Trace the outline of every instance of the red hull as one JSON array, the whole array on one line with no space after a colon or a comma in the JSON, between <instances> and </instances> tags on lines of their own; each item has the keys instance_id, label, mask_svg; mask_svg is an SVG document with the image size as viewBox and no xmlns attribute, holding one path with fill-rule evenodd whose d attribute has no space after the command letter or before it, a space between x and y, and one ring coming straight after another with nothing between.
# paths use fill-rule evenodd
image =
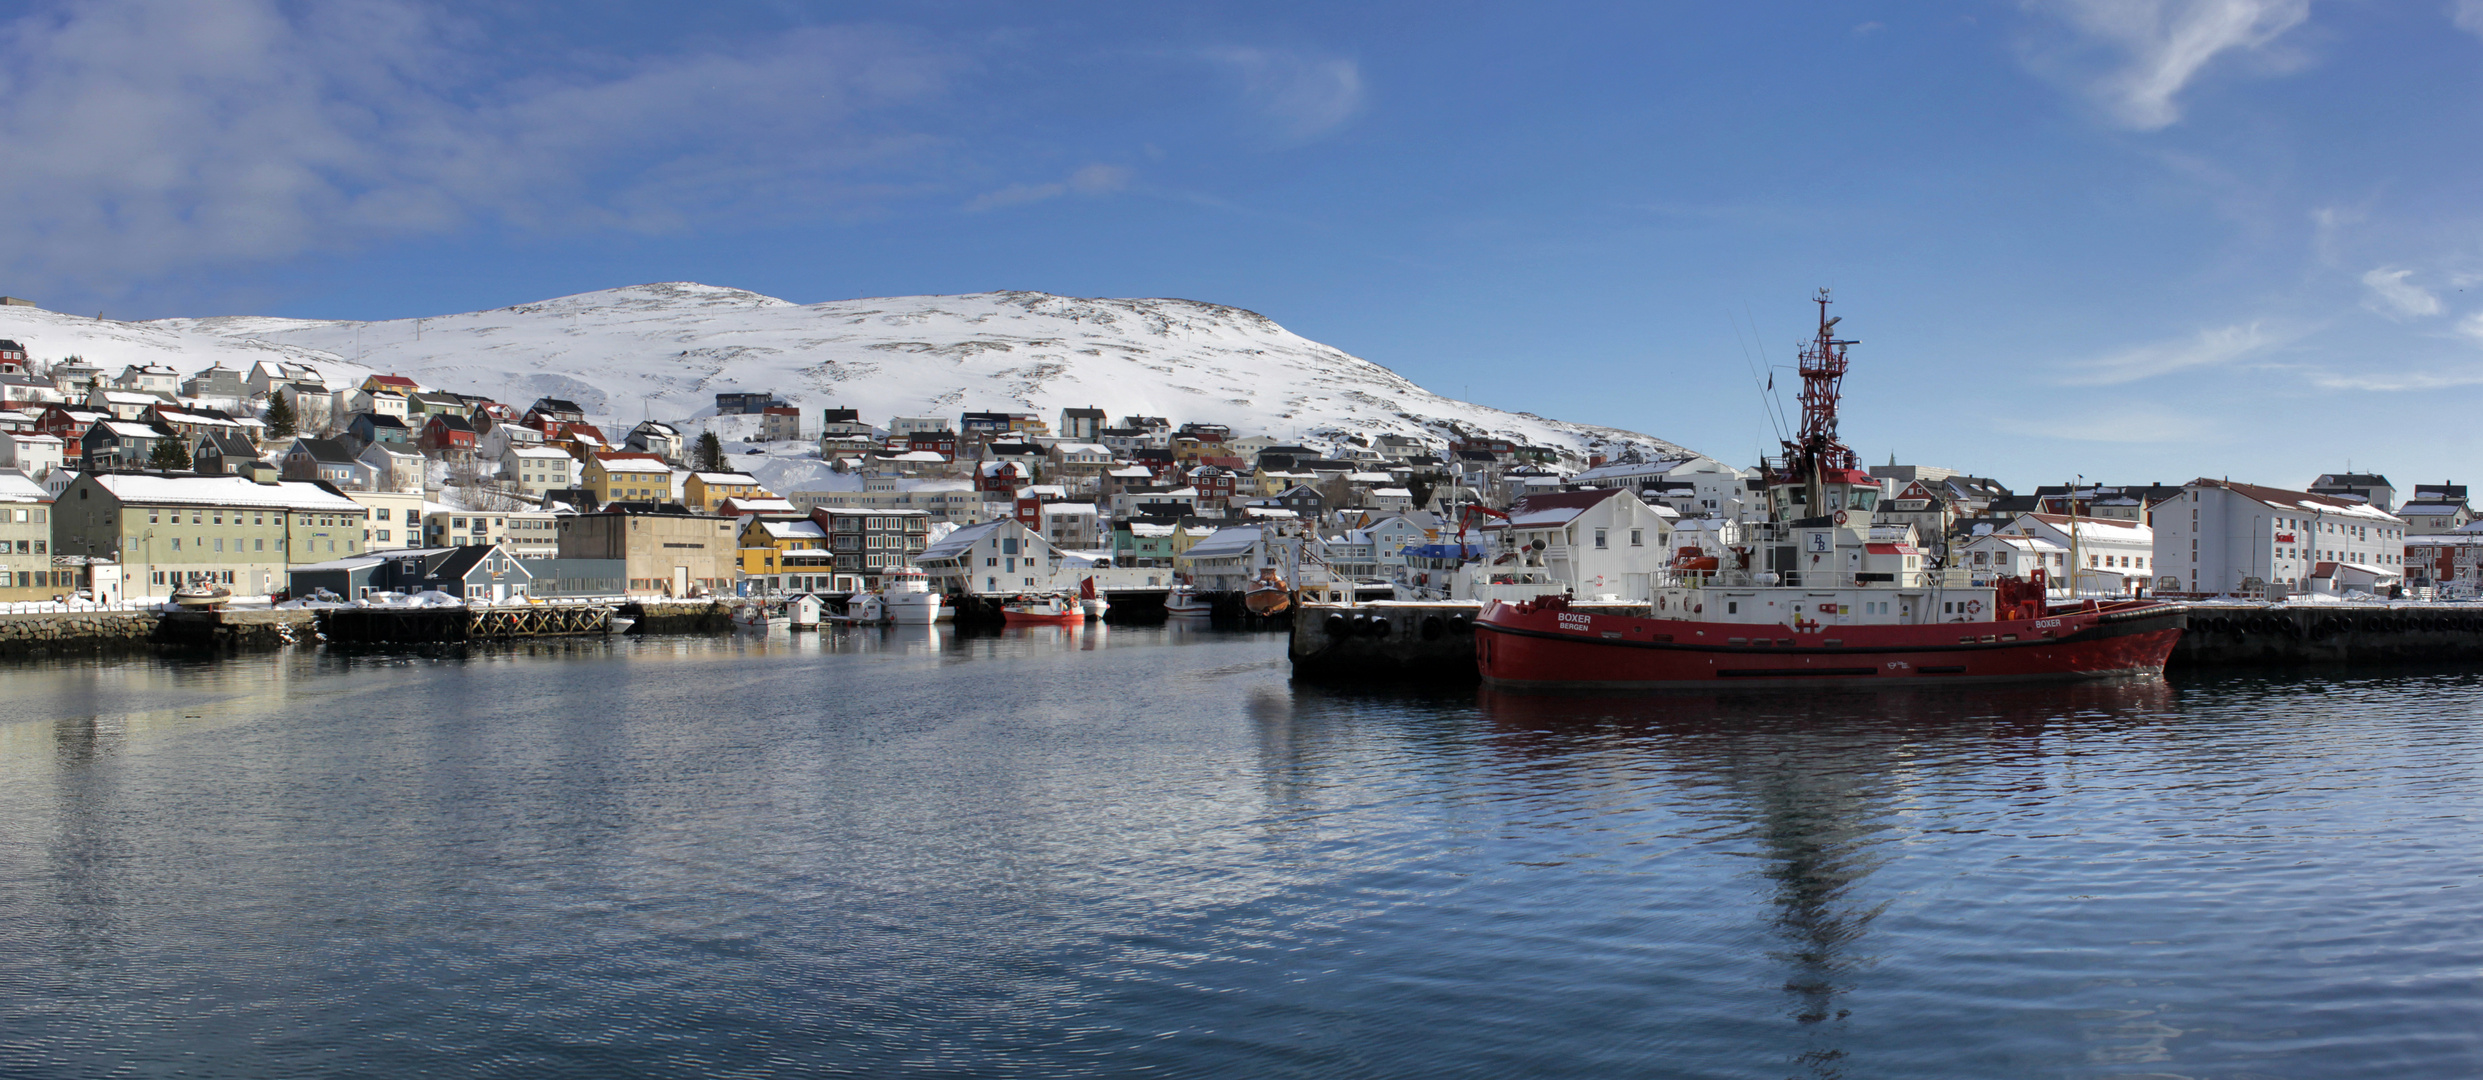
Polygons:
<instances>
[{"instance_id":1,"label":"red hull","mask_svg":"<svg viewBox=\"0 0 2483 1080\"><path fill-rule=\"evenodd\" d=\"M1899 625L1790 627L1671 620L1571 608L1560 596L1527 603L1488 605L1474 625L1478 668L1486 684L1515 688L1624 689L1867 682L1875 684L2089 678L2160 673L2183 629L2187 613L2179 607L2149 601L2127 602L2012 621Z\"/></svg>"},{"instance_id":2,"label":"red hull","mask_svg":"<svg viewBox=\"0 0 2483 1080\"><path fill-rule=\"evenodd\" d=\"M1004 610L1003 615L1005 624L1042 625L1081 625L1086 621L1083 612L1077 611L1056 615L1036 614L1023 614Z\"/></svg>"}]
</instances>

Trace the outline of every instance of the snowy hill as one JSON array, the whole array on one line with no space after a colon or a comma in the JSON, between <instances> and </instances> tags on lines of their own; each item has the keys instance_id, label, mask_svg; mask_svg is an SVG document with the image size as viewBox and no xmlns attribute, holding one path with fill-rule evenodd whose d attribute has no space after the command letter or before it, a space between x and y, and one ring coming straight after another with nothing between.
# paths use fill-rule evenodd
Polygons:
<instances>
[{"instance_id":1,"label":"snowy hill","mask_svg":"<svg viewBox=\"0 0 2483 1080\"><path fill-rule=\"evenodd\" d=\"M876 425L895 415L947 415L965 411L1032 411L1052 423L1063 407L1094 406L1114 419L1133 414L1230 425L1240 435L1260 433L1321 447L1346 434L1442 435L1451 422L1474 434L1577 449L1632 444L1654 453L1680 449L1652 436L1503 411L1434 395L1381 366L1295 335L1261 315L1231 307L1174 299L1078 299L1026 292L868 299L801 305L744 291L690 283L660 283L584 294L483 312L378 322L225 317L114 323L23 307L0 307L0 335L23 343L38 362L75 354L113 374L129 363L164 362L186 374L216 361L239 370L268 357L312 364L341 386L374 372L405 374L427 386L486 395L521 408L545 394L576 401L615 438L643 417L743 436L749 417L712 418L714 393L771 390L802 409L810 431L823 407L851 406ZM760 473L781 491L806 479L800 448L777 443Z\"/></svg>"}]
</instances>

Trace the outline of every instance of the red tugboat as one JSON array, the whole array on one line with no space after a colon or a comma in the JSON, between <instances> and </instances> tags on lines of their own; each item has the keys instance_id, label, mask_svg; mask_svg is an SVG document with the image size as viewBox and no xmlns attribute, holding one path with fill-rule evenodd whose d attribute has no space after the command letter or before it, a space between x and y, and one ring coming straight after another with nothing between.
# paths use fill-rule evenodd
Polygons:
<instances>
[{"instance_id":1,"label":"red tugboat","mask_svg":"<svg viewBox=\"0 0 2483 1080\"><path fill-rule=\"evenodd\" d=\"M1901 527L1872 525L1879 489L1836 435L1836 413L1850 340L1835 339L1823 289L1817 337L1802 357L1802 431L1767 468L1769 521L1701 531L1714 548L1684 547L1643 609L1573 606L1565 595L1487 604L1474 625L1478 666L1485 683L1509 688L1634 689L1701 686L2071 679L2160 673L2186 623L2185 609L2153 600L2051 600L2044 574L1973 584L1962 572L1930 570Z\"/></svg>"}]
</instances>

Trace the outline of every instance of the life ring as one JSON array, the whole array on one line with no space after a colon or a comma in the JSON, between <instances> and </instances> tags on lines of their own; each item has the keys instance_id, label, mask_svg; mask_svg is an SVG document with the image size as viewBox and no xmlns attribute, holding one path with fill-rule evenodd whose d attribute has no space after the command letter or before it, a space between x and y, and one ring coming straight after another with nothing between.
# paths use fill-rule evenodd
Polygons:
<instances>
[{"instance_id":1,"label":"life ring","mask_svg":"<svg viewBox=\"0 0 2483 1080\"><path fill-rule=\"evenodd\" d=\"M1848 520L1847 511L1839 510L1834 513L1834 523L1840 526L1847 524Z\"/></svg>"},{"instance_id":2,"label":"life ring","mask_svg":"<svg viewBox=\"0 0 2483 1080\"><path fill-rule=\"evenodd\" d=\"M1979 614L1982 609L1982 603L1978 600L1970 600L1967 606L1970 614Z\"/></svg>"}]
</instances>

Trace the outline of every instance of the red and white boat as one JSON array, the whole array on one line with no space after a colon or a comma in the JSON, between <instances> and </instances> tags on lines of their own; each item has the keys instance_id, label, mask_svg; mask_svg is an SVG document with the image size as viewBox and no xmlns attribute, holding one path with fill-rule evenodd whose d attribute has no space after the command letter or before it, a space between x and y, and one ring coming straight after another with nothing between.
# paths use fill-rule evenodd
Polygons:
<instances>
[{"instance_id":1,"label":"red and white boat","mask_svg":"<svg viewBox=\"0 0 2483 1080\"><path fill-rule=\"evenodd\" d=\"M1684 547L1644 604L1577 603L1564 595L1485 603L1474 625L1477 663L1485 683L1508 688L1635 689L1701 686L2072 679L2160 673L2186 624L2185 608L2152 600L2054 600L2045 574L1976 583L1960 570L1933 570L1909 540L1911 526L1874 527L1879 487L1835 436L1836 409L1850 341L1834 340L1823 289L1817 340L1802 354L1803 431L1768 468L1768 521L1701 531L1713 548Z\"/></svg>"},{"instance_id":2,"label":"red and white boat","mask_svg":"<svg viewBox=\"0 0 2483 1080\"><path fill-rule=\"evenodd\" d=\"M1004 623L1011 625L1059 624L1066 625L1082 625L1087 618L1080 603L1076 598L1053 594L1035 596L1019 596L1001 604Z\"/></svg>"}]
</instances>

